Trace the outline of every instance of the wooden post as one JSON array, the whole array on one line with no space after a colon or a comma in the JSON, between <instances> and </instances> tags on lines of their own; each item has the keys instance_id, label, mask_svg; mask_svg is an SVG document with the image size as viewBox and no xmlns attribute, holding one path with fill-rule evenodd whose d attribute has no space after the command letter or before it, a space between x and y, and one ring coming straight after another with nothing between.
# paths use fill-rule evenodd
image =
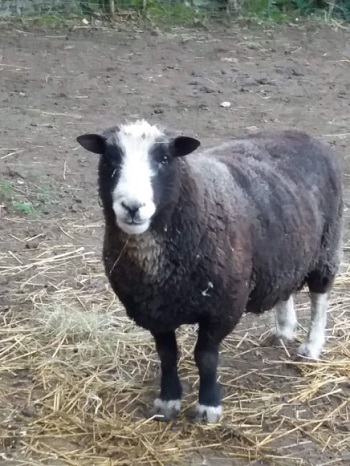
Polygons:
<instances>
[{"instance_id":1,"label":"wooden post","mask_svg":"<svg viewBox=\"0 0 350 466\"><path fill-rule=\"evenodd\" d=\"M110 15L113 16L115 15L115 5L114 0L109 0L110 11Z\"/></svg>"}]
</instances>

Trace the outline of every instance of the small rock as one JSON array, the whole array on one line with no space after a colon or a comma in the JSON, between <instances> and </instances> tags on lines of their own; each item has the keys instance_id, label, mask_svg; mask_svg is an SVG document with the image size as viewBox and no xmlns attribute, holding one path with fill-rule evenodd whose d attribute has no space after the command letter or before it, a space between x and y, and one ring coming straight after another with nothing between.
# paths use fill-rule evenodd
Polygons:
<instances>
[{"instance_id":1,"label":"small rock","mask_svg":"<svg viewBox=\"0 0 350 466\"><path fill-rule=\"evenodd\" d=\"M256 80L257 84L264 85L270 85L274 84L273 82L266 78L259 78Z\"/></svg>"},{"instance_id":2,"label":"small rock","mask_svg":"<svg viewBox=\"0 0 350 466\"><path fill-rule=\"evenodd\" d=\"M225 101L221 103L220 106L226 108L230 107L231 105L231 103L227 101Z\"/></svg>"},{"instance_id":3,"label":"small rock","mask_svg":"<svg viewBox=\"0 0 350 466\"><path fill-rule=\"evenodd\" d=\"M25 247L27 248L25 249L36 249L38 247L39 243L34 241L32 242L30 242L26 243Z\"/></svg>"},{"instance_id":4,"label":"small rock","mask_svg":"<svg viewBox=\"0 0 350 466\"><path fill-rule=\"evenodd\" d=\"M304 76L304 74L294 69L292 69L292 75L294 76L301 77L299 76Z\"/></svg>"},{"instance_id":5,"label":"small rock","mask_svg":"<svg viewBox=\"0 0 350 466\"><path fill-rule=\"evenodd\" d=\"M21 414L27 417L33 417L35 414L35 407L32 405L27 405L29 406L25 406L21 411Z\"/></svg>"},{"instance_id":6,"label":"small rock","mask_svg":"<svg viewBox=\"0 0 350 466\"><path fill-rule=\"evenodd\" d=\"M215 91L215 90L210 88L206 86L201 86L199 89L199 91L206 93L214 93Z\"/></svg>"},{"instance_id":7,"label":"small rock","mask_svg":"<svg viewBox=\"0 0 350 466\"><path fill-rule=\"evenodd\" d=\"M234 57L222 57L221 60L222 61L233 63L238 63L238 59Z\"/></svg>"}]
</instances>

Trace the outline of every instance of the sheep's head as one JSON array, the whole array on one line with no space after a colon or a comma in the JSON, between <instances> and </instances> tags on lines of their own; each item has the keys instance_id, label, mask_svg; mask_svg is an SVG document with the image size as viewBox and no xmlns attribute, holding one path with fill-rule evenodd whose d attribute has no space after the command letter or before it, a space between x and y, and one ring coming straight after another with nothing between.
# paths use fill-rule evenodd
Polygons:
<instances>
[{"instance_id":1,"label":"sheep's head","mask_svg":"<svg viewBox=\"0 0 350 466\"><path fill-rule=\"evenodd\" d=\"M176 174L176 158L186 155L194 151L200 144L198 140L184 136L171 137L142 119L134 123L107 130L103 135L93 134L86 134L78 137L76 141L87 150L101 155L100 168L100 193L104 193L105 197L103 201L111 204L115 214L117 224L125 233L135 235L144 233L149 229L152 219L159 208L167 202Z\"/></svg>"}]
</instances>

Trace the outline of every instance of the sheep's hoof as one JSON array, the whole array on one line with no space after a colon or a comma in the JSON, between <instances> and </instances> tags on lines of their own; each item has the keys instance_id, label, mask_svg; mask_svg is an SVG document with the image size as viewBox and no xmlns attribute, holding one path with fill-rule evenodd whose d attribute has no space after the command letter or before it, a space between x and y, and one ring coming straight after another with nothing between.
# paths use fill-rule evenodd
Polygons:
<instances>
[{"instance_id":1,"label":"sheep's hoof","mask_svg":"<svg viewBox=\"0 0 350 466\"><path fill-rule=\"evenodd\" d=\"M199 404L196 407L192 417L195 422L208 423L217 423L221 417L222 413L222 406L207 406Z\"/></svg>"},{"instance_id":2,"label":"sheep's hoof","mask_svg":"<svg viewBox=\"0 0 350 466\"><path fill-rule=\"evenodd\" d=\"M277 347L282 346L282 341L284 344L288 344L291 343L292 340L286 338L286 337L275 335L277 334L271 334L264 340L263 341L261 344L262 347Z\"/></svg>"},{"instance_id":3,"label":"sheep's hoof","mask_svg":"<svg viewBox=\"0 0 350 466\"><path fill-rule=\"evenodd\" d=\"M297 350L297 353L294 359L297 361L305 361L305 359L318 360L319 360L321 351L317 348L313 347L310 343L306 342L302 343Z\"/></svg>"},{"instance_id":4,"label":"sheep's hoof","mask_svg":"<svg viewBox=\"0 0 350 466\"><path fill-rule=\"evenodd\" d=\"M154 405L150 413L150 417L152 417L158 421L168 422L174 419L178 414L181 408L181 400L162 400L159 398L155 398Z\"/></svg>"}]
</instances>

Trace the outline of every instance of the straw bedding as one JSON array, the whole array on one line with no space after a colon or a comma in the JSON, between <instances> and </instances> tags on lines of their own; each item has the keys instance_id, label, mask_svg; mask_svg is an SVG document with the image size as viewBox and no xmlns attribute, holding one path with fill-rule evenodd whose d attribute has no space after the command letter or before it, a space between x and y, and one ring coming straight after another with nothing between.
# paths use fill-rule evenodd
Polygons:
<instances>
[{"instance_id":1,"label":"straw bedding","mask_svg":"<svg viewBox=\"0 0 350 466\"><path fill-rule=\"evenodd\" d=\"M17 256L8 252L1 254L0 278L6 289L0 315L0 448L2 461L30 465L44 464L53 465L213 465L268 464L323 464L343 464L350 460L350 335L349 302L350 271L344 263L331 302L328 324L328 339L321 362L293 361L293 347L264 348L260 345L271 329L271 314L258 318L245 316L237 328L223 344L221 353L220 380L224 387L224 416L220 425L202 425L191 423L188 415L195 402L198 378L192 354L196 331L194 326L183 327L178 333L181 356L179 367L185 393L184 408L178 419L171 423L160 423L145 417L158 388L158 360L150 334L129 322L108 285L102 269L99 250L81 246L83 237L101 236L102 224L80 225L74 223L57 232L57 245L43 241L34 248L29 247ZM308 317L308 299L303 292L297 302L297 315ZM300 341L305 329L300 326L298 336Z\"/></svg>"}]
</instances>

